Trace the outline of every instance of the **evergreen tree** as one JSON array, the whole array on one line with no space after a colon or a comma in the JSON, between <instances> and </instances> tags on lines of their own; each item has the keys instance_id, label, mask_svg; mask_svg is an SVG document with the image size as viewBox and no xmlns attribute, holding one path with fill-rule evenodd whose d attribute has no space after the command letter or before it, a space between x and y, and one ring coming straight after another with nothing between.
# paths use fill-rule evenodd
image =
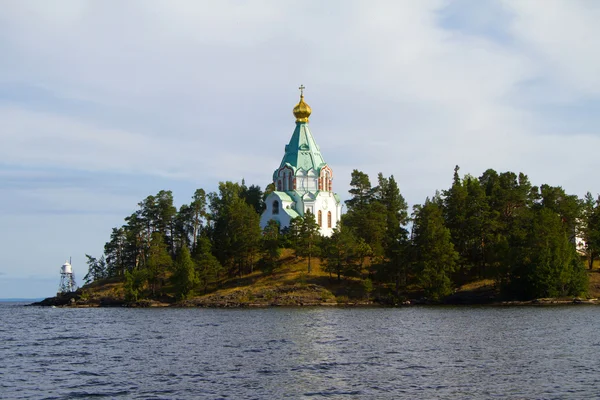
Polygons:
<instances>
[{"instance_id":1,"label":"evergreen tree","mask_svg":"<svg viewBox=\"0 0 600 400\"><path fill-rule=\"evenodd\" d=\"M140 298L143 289L148 279L147 270L137 269L131 271L125 271L125 285L124 283L125 297L126 301L133 302L137 302Z\"/></svg>"},{"instance_id":2,"label":"evergreen tree","mask_svg":"<svg viewBox=\"0 0 600 400\"><path fill-rule=\"evenodd\" d=\"M353 198L345 201L349 211L362 208L371 202L373 195L373 190L368 175L361 171L354 169L351 175L351 180L350 184L351 188L349 191Z\"/></svg>"},{"instance_id":3,"label":"evergreen tree","mask_svg":"<svg viewBox=\"0 0 600 400\"><path fill-rule=\"evenodd\" d=\"M385 232L382 239L381 245L382 251L379 252L385 256L385 262L381 263L381 270L386 280L392 280L395 284L396 293L399 293L401 285L406 283L408 262L407 257L408 233L405 227L409 221L407 204L404 198L401 194L393 175L389 178L385 178L382 173L378 173L378 185L375 191L375 200L380 203L385 211ZM377 225L381 231L383 224ZM376 250L380 246L375 246ZM372 245L368 246L372 249ZM377 254L377 250L373 253Z\"/></svg>"},{"instance_id":4,"label":"evergreen tree","mask_svg":"<svg viewBox=\"0 0 600 400\"><path fill-rule=\"evenodd\" d=\"M209 238L202 234L198 239L196 248L193 254L193 259L196 266L196 270L199 281L200 288L205 292L212 285L216 284L218 281L223 268L217 259L212 253L212 245Z\"/></svg>"},{"instance_id":5,"label":"evergreen tree","mask_svg":"<svg viewBox=\"0 0 600 400\"><path fill-rule=\"evenodd\" d=\"M328 272L330 276L335 273L339 282L342 276L347 277L353 277L360 276L365 258L370 252L370 248L362 238L357 237L351 229L342 223L335 228L331 237L323 238L323 258L325 262L322 268L324 272Z\"/></svg>"},{"instance_id":6,"label":"evergreen tree","mask_svg":"<svg viewBox=\"0 0 600 400\"><path fill-rule=\"evenodd\" d=\"M584 246L583 250L586 257L588 269L592 270L594 261L600 254L600 196L595 201L590 192L587 192L582 202L582 211L579 226L579 235L584 242Z\"/></svg>"},{"instance_id":7,"label":"evergreen tree","mask_svg":"<svg viewBox=\"0 0 600 400\"><path fill-rule=\"evenodd\" d=\"M252 206L247 203L241 197L242 188L236 183L226 182L219 185L219 194L211 194L211 218L214 222L212 233L215 254L222 265L226 267L232 274L236 272L239 276L253 271L253 260L259 248L261 233L259 222L260 217Z\"/></svg>"},{"instance_id":8,"label":"evergreen tree","mask_svg":"<svg viewBox=\"0 0 600 400\"><path fill-rule=\"evenodd\" d=\"M126 228L122 227L120 228L113 228L110 237L110 241L105 244L104 249L104 253L106 257L106 273L107 277L124 276L124 272L128 269L128 265L132 265L131 260L128 260L127 249L128 245L127 240Z\"/></svg>"},{"instance_id":9,"label":"evergreen tree","mask_svg":"<svg viewBox=\"0 0 600 400\"><path fill-rule=\"evenodd\" d=\"M320 237L319 230L319 226L316 221L313 213L307 210L299 225L298 240L298 246L296 250L297 255L308 258L308 273L310 274L312 270L311 261L313 256L318 255L318 245Z\"/></svg>"},{"instance_id":10,"label":"evergreen tree","mask_svg":"<svg viewBox=\"0 0 600 400\"><path fill-rule=\"evenodd\" d=\"M539 207L533 214L526 238L522 245L511 248L512 258L512 263L509 270L509 278L503 288L513 296L526 299L544 297L554 297L570 295L578 295L585 292L587 284L587 275L564 228L561 216L548 207Z\"/></svg>"},{"instance_id":11,"label":"evergreen tree","mask_svg":"<svg viewBox=\"0 0 600 400\"><path fill-rule=\"evenodd\" d=\"M266 207L264 201L264 195L260 187L256 185L252 185L248 188L244 185L242 185L242 190L240 195L244 200L248 204L252 206L257 214L261 215Z\"/></svg>"},{"instance_id":12,"label":"evergreen tree","mask_svg":"<svg viewBox=\"0 0 600 400\"><path fill-rule=\"evenodd\" d=\"M263 232L261 243L261 247L262 257L261 262L264 271L269 273L273 271L281 253L280 246L280 238L279 223L274 220L269 220Z\"/></svg>"},{"instance_id":13,"label":"evergreen tree","mask_svg":"<svg viewBox=\"0 0 600 400\"><path fill-rule=\"evenodd\" d=\"M186 299L193 295L194 288L200 283L200 281L196 273L195 267L189 252L188 246L183 246L180 250L174 265L174 272L171 278L178 298L182 299Z\"/></svg>"},{"instance_id":14,"label":"evergreen tree","mask_svg":"<svg viewBox=\"0 0 600 400\"><path fill-rule=\"evenodd\" d=\"M458 175L459 167L455 166L453 183L450 189L443 192L443 208L445 223L450 230L455 250L460 254L455 277L462 282L477 277L485 277L488 273L485 268L485 256L484 251L485 243L489 236L489 208L484 189L479 181L467 174L462 181Z\"/></svg>"},{"instance_id":15,"label":"evergreen tree","mask_svg":"<svg viewBox=\"0 0 600 400\"><path fill-rule=\"evenodd\" d=\"M163 235L159 232L154 232L152 235L150 245L147 266L148 275L147 276L153 298L157 295L157 293L162 287L168 273L171 269L173 264L171 256L169 254Z\"/></svg>"},{"instance_id":16,"label":"evergreen tree","mask_svg":"<svg viewBox=\"0 0 600 400\"><path fill-rule=\"evenodd\" d=\"M300 227L302 223L302 217L297 217L292 219L291 220L289 226L282 229L282 233L284 238L284 247L288 247L293 249L295 254L294 254L296 259L299 255L300 238L299 240L300 232Z\"/></svg>"},{"instance_id":17,"label":"evergreen tree","mask_svg":"<svg viewBox=\"0 0 600 400\"><path fill-rule=\"evenodd\" d=\"M413 243L416 248L414 254L414 263L419 276L419 280L426 296L434 300L438 300L451 293L452 285L450 275L454 270L459 257L453 246L449 229L445 227L441 210L439 206L428 199L422 207L416 207L414 212Z\"/></svg>"},{"instance_id":18,"label":"evergreen tree","mask_svg":"<svg viewBox=\"0 0 600 400\"><path fill-rule=\"evenodd\" d=\"M106 262L104 256L102 256L98 259L86 254L87 259L86 263L88 266L88 271L84 278L85 285L90 283L107 277Z\"/></svg>"},{"instance_id":19,"label":"evergreen tree","mask_svg":"<svg viewBox=\"0 0 600 400\"><path fill-rule=\"evenodd\" d=\"M372 254L380 260L384 255L384 249L388 224L388 210L383 202L378 200L376 193L380 199L384 197L384 190L389 197L391 191L388 187L388 182L386 179L384 188L372 188L368 175L358 170L353 170L351 180L351 188L348 192L353 196L346 203L348 207L348 211L343 217L343 223L354 230L358 236L362 238L369 246L372 250ZM390 198L386 200L394 201Z\"/></svg>"}]
</instances>

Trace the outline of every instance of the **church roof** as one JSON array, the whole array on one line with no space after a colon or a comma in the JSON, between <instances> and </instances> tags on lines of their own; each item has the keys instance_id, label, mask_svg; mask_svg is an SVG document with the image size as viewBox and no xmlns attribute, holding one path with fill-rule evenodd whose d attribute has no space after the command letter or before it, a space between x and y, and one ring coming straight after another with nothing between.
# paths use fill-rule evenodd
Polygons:
<instances>
[{"instance_id":1,"label":"church roof","mask_svg":"<svg viewBox=\"0 0 600 400\"><path fill-rule=\"evenodd\" d=\"M272 193L278 196L280 200L284 201L293 202L294 202L294 199L286 193L281 191L273 191Z\"/></svg>"},{"instance_id":2,"label":"church roof","mask_svg":"<svg viewBox=\"0 0 600 400\"><path fill-rule=\"evenodd\" d=\"M311 169L317 170L326 164L321 154L320 149L314 139L306 122L297 122L296 127L288 145L285 148L285 154L281 163L280 168L288 164L295 170L300 169L307 171Z\"/></svg>"},{"instance_id":3,"label":"church roof","mask_svg":"<svg viewBox=\"0 0 600 400\"><path fill-rule=\"evenodd\" d=\"M299 217L300 217L299 213L295 210L290 208L284 208L284 210L291 218L292 219Z\"/></svg>"}]
</instances>

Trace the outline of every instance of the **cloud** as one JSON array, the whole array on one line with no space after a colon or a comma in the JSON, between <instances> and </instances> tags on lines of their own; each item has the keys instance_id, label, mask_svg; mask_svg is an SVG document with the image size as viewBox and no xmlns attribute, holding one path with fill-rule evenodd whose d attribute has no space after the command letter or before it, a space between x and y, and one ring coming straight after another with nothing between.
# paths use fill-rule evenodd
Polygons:
<instances>
[{"instance_id":1,"label":"cloud","mask_svg":"<svg viewBox=\"0 0 600 400\"><path fill-rule=\"evenodd\" d=\"M521 51L535 61L538 77L545 80L553 87L562 91L549 101L570 101L579 96L598 96L600 92L600 77L597 72L600 67L600 54L596 51L600 33L600 26L596 23L600 17L600 4L588 1L576 0L571 1L551 0L545 2L543 7L536 1L528 0L520 1L508 0L504 2L514 14L509 30L518 42Z\"/></svg>"},{"instance_id":2,"label":"cloud","mask_svg":"<svg viewBox=\"0 0 600 400\"><path fill-rule=\"evenodd\" d=\"M295 125L290 111L298 98L297 85L306 84L306 99L313 109L310 127L335 174L334 188L345 198L352 169L364 170L375 180L377 173L394 174L410 204L450 185L454 166L461 165L461 172L479 175L487 168L526 172L534 184L562 185L569 193L599 192L588 176L600 167L598 158L582 156L582 149L599 148L600 56L595 50L600 44L600 6L588 1L548 0L541 8L538 1L373 1L293 2L183 1L66 1L50 6L44 1L7 1L0 16L0 54L11 63L0 63L0 158L5 166L31 178L12 178L3 192L2 208L13 210L15 202L49 212L132 209L138 200L161 189L175 187L190 196L194 186L214 190L218 180L242 180L265 187L278 164ZM103 228L100 218L93 224L104 235L115 223ZM71 230L78 227L75 216L66 217ZM61 217L53 215L40 224L55 224ZM46 234L45 227L30 226L33 233ZM64 171L73 181L55 179ZM83 183L88 178L99 186ZM136 187L123 193L123 186ZM69 199L62 208L62 195Z\"/></svg>"}]
</instances>

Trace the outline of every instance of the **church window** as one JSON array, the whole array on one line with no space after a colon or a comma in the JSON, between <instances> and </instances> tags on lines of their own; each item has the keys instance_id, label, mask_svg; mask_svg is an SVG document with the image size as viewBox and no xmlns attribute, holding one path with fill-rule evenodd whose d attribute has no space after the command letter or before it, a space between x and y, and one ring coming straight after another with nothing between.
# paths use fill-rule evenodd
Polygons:
<instances>
[{"instance_id":1,"label":"church window","mask_svg":"<svg viewBox=\"0 0 600 400\"><path fill-rule=\"evenodd\" d=\"M332 226L332 216L331 211L329 211L327 217L327 222L328 228L331 228Z\"/></svg>"},{"instance_id":2,"label":"church window","mask_svg":"<svg viewBox=\"0 0 600 400\"><path fill-rule=\"evenodd\" d=\"M291 173L289 173L288 180L288 190L293 190L293 178Z\"/></svg>"},{"instance_id":3,"label":"church window","mask_svg":"<svg viewBox=\"0 0 600 400\"><path fill-rule=\"evenodd\" d=\"M322 212L320 209L318 212L318 224L320 228L322 225Z\"/></svg>"},{"instance_id":4,"label":"church window","mask_svg":"<svg viewBox=\"0 0 600 400\"><path fill-rule=\"evenodd\" d=\"M272 214L279 214L279 202L276 200L274 200L272 206Z\"/></svg>"}]
</instances>

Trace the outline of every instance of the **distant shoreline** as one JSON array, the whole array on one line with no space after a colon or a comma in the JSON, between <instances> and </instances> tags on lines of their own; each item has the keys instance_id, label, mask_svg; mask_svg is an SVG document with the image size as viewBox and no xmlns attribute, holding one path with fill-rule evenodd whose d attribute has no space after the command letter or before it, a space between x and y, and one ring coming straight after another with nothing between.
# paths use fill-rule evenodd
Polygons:
<instances>
[{"instance_id":1,"label":"distant shoreline","mask_svg":"<svg viewBox=\"0 0 600 400\"><path fill-rule=\"evenodd\" d=\"M222 301L218 302L203 302L191 300L170 303L153 300L144 300L129 303L117 298L104 298L98 301L82 300L75 292L62 296L51 297L27 305L30 306L76 308L100 308L115 307L138 308L211 308L215 309L222 308L296 308L300 307L345 308L396 308L420 306L431 307L447 306L460 307L482 306L497 307L542 306L596 305L600 305L600 301L596 299L584 299L576 298L572 299L552 298L547 298L519 301L515 300L479 302L475 301L453 301L449 299L443 302L432 302L421 300L409 300L401 304L385 304L374 301L324 302L299 302L295 303Z\"/></svg>"},{"instance_id":2,"label":"distant shoreline","mask_svg":"<svg viewBox=\"0 0 600 400\"><path fill-rule=\"evenodd\" d=\"M0 298L0 303L4 303L23 302L38 302L44 300L44 298L40 297L36 297L38 298Z\"/></svg>"}]
</instances>

